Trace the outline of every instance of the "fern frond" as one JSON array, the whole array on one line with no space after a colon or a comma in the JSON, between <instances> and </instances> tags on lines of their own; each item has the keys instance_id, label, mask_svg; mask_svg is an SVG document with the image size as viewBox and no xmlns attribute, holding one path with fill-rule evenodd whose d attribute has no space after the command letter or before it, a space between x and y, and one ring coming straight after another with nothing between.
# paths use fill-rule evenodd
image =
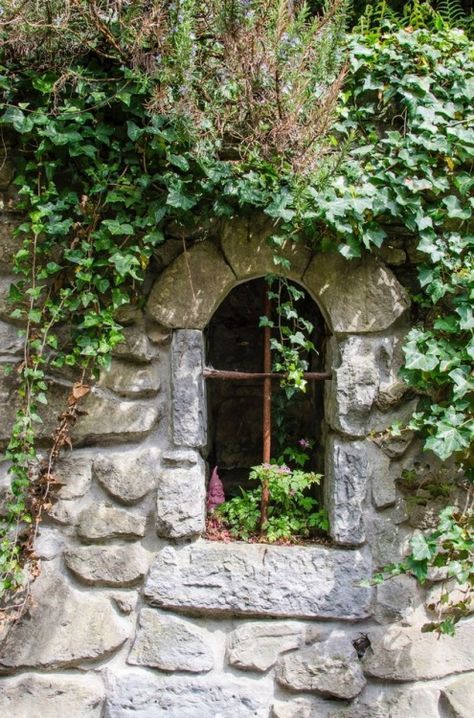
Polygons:
<instances>
[{"instance_id":1,"label":"fern frond","mask_svg":"<svg viewBox=\"0 0 474 718\"><path fill-rule=\"evenodd\" d=\"M437 5L437 10L439 14L450 27L463 27L466 25L468 18L460 0L438 0Z\"/></svg>"}]
</instances>

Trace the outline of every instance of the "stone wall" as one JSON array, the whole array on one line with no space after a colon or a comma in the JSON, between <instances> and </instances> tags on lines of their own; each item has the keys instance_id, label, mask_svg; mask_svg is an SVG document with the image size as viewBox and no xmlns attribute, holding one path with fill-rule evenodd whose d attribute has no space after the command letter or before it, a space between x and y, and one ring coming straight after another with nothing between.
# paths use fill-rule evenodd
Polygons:
<instances>
[{"instance_id":1,"label":"stone wall","mask_svg":"<svg viewBox=\"0 0 474 718\"><path fill-rule=\"evenodd\" d=\"M342 281L348 265L335 255L314 256L301 244L291 249L291 277L303 285L320 306L331 335L327 364L334 373L325 395L325 488L333 545L291 547L210 542L203 539L207 430L205 391L203 330L220 302L236 284L271 270L271 255L265 243L267 229L256 220L251 230L242 222L230 223L217 238L194 244L186 256L174 256L172 239L159 258L163 271L154 284L145 312L131 311L126 318L126 342L117 348L111 367L84 402L88 413L75 428L75 450L59 462L63 485L51 513L42 524L36 545L42 572L33 585L30 614L4 632L0 650L0 713L17 718L41 714L50 718L209 718L468 718L474 686L473 619L462 622L454 639L420 632L439 586L435 580L422 592L412 577L403 575L375 589L360 586L373 569L400 557L412 532L430 526L441 501L432 486L453 478L452 471L420 452L420 444L410 436L394 441L383 433L395 419L405 420L416 404L397 377L402 342L409 323L407 295L387 265L370 258L352 264L350 282ZM22 346L0 295L1 362L15 361ZM1 377L1 440L5 444L13 414L14 379ZM6 214L0 249L0 288L9 285L10 218ZM42 429L46 437L68 389L68 377L53 377L53 405ZM405 250L394 247L393 264L405 263ZM445 503L461 499L455 481ZM0 466L4 484L7 466Z\"/></svg>"}]
</instances>

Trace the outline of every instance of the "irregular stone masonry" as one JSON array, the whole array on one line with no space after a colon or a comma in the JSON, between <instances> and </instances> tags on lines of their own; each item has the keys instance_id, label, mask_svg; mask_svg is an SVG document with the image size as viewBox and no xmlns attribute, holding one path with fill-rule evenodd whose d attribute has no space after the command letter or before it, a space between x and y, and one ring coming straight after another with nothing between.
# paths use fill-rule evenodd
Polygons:
<instances>
[{"instance_id":1,"label":"irregular stone masonry","mask_svg":"<svg viewBox=\"0 0 474 718\"><path fill-rule=\"evenodd\" d=\"M290 277L303 285L318 303L331 332L327 355L334 379L325 386L325 502L330 516L333 545L289 547L203 541L207 430L205 387L201 374L204 357L204 330L219 303L237 283L273 271L272 254L265 241L272 227L258 217L252 222L236 219L226 224L220 241L205 240L189 247L187 257L163 250L156 263L164 269L151 291L145 314L136 308L126 315L125 343L116 349L112 367L87 399L87 414L75 428L75 450L61 459L58 469L64 484L49 517L41 525L36 549L42 561L40 577L33 583L29 615L5 631L0 644L0 715L22 718L41 714L48 718L211 718L439 718L471 718L474 666L471 650L474 620L462 621L454 639L421 633L420 625L430 617L425 594L409 575L374 589L361 586L374 568L401 555L416 511L399 489L399 478L420 462L433 482L441 474L439 464L421 454L411 435L395 442L383 432L396 420L404 420L414 407L398 377L408 304L407 295L389 268L373 258L354 261L349 282L341 281L348 264L336 255L315 255L300 242L289 247ZM10 320L6 298L10 281L9 264L16 242L11 235L12 218L0 225L0 363L15 360L22 348L17 328ZM14 411L14 378L0 374L1 440L5 446ZM63 375L55 383L42 434L49 436L68 389ZM367 635L365 656L356 652L352 643ZM0 462L0 490L6 493L6 465ZM395 266L407 256L399 244Z\"/></svg>"}]
</instances>

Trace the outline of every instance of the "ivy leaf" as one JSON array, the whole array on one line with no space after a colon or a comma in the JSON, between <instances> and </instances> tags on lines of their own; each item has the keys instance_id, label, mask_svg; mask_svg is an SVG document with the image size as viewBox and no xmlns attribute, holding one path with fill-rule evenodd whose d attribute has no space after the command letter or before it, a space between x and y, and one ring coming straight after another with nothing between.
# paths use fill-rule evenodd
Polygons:
<instances>
[{"instance_id":1,"label":"ivy leaf","mask_svg":"<svg viewBox=\"0 0 474 718\"><path fill-rule=\"evenodd\" d=\"M32 118L28 116L18 107L8 107L0 119L7 124L11 124L16 131L23 134L31 131L34 125Z\"/></svg>"},{"instance_id":2,"label":"ivy leaf","mask_svg":"<svg viewBox=\"0 0 474 718\"><path fill-rule=\"evenodd\" d=\"M410 544L412 551L413 558L417 561L421 561L424 559L429 559L431 556L431 551L429 546L423 534L417 534L411 539Z\"/></svg>"},{"instance_id":3,"label":"ivy leaf","mask_svg":"<svg viewBox=\"0 0 474 718\"><path fill-rule=\"evenodd\" d=\"M108 228L109 232L113 235L132 235L134 232L133 226L128 223L123 223L118 220L103 220L102 224Z\"/></svg>"}]
</instances>

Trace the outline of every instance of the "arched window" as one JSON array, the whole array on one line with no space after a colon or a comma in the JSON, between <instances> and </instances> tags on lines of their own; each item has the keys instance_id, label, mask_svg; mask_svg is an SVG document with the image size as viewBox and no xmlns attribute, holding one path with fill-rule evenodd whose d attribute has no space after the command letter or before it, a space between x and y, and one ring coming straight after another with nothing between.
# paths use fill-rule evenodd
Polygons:
<instances>
[{"instance_id":1,"label":"arched window","mask_svg":"<svg viewBox=\"0 0 474 718\"><path fill-rule=\"evenodd\" d=\"M212 317L206 332L206 364L217 371L209 377L207 384L208 412L208 461L211 468L217 465L228 499L236 494L239 486L248 487L249 468L264 461L263 442L263 378L259 376L264 370L264 355L265 333L261 324L268 284L263 277L239 284L229 293ZM305 451L309 458L305 468L324 473L322 440L323 430L323 382L312 379L307 380L305 393L296 390L289 399L279 379L274 377L271 382L271 459L286 461L290 459L285 450ZM325 366L325 349L326 329L323 317L315 302L302 288L298 287L301 296L293 304L300 317L313 326L308 335L316 350L304 353L308 373L323 373ZM288 300L288 290L276 280L272 288L270 304L274 327L266 341L279 338L278 324L285 321L278 314L277 304ZM273 351L273 359L278 358L277 353ZM281 294L278 301L274 294Z\"/></svg>"}]
</instances>

